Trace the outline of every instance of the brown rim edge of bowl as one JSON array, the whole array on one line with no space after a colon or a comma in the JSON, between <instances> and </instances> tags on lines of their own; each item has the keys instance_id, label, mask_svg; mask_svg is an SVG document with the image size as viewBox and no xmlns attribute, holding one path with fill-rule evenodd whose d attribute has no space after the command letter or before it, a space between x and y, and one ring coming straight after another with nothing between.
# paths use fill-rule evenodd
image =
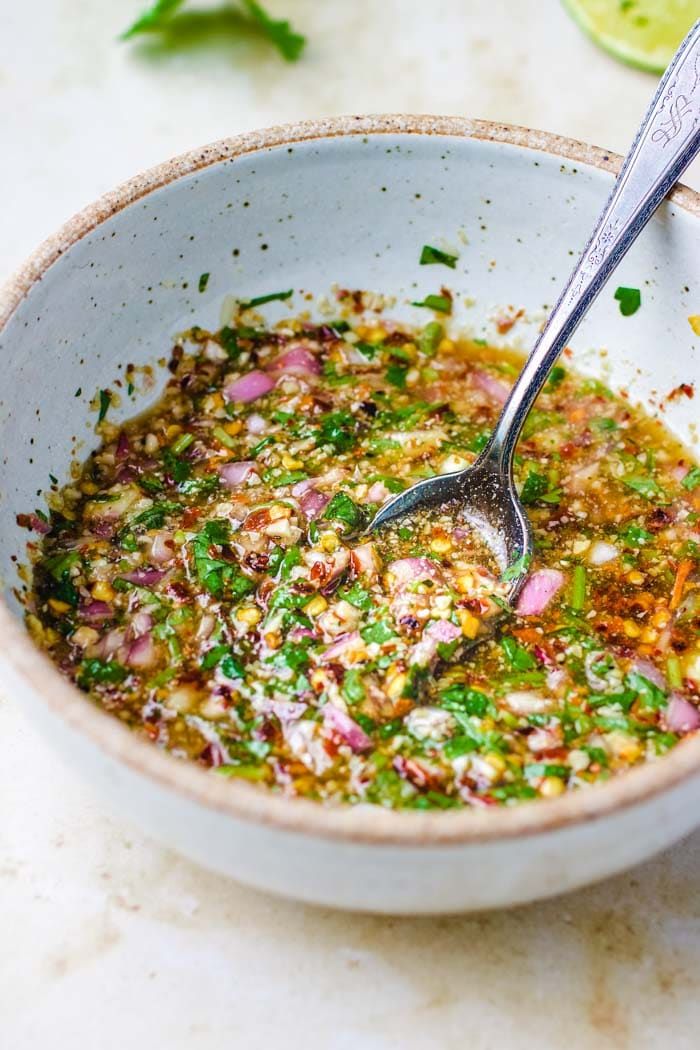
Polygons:
<instances>
[{"instance_id":1,"label":"brown rim edge of bowl","mask_svg":"<svg viewBox=\"0 0 700 1050\"><path fill-rule=\"evenodd\" d=\"M190 801L241 820L273 826L281 830L352 842L409 847L456 846L540 834L601 818L654 797L700 771L700 738L688 740L662 759L636 768L601 786L547 801L538 800L515 807L457 812L394 812L374 806L327 807L308 800L284 798L244 783L221 780L193 764L182 762L148 744L93 704L61 675L52 662L34 644L25 630L0 599L0 633L4 657L57 717L85 736L104 753L165 790L184 795ZM479 139L540 151L616 174L622 159L609 151L561 136L510 125L453 117L381 115L343 117L305 122L246 133L190 151L134 177L77 214L39 247L0 292L0 330L32 287L61 254L100 223L157 188L217 163L258 151L317 139L372 134L442 135ZM700 216L700 194L679 185L669 198L690 214Z\"/></svg>"}]
</instances>

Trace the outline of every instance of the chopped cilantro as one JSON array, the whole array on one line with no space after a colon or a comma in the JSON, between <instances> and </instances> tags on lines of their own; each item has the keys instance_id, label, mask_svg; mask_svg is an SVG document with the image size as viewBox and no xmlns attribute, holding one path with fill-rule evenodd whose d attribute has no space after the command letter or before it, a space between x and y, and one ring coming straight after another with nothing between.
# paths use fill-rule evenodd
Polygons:
<instances>
[{"instance_id":1,"label":"chopped cilantro","mask_svg":"<svg viewBox=\"0 0 700 1050\"><path fill-rule=\"evenodd\" d=\"M566 377L566 370L563 366L555 365L551 371L545 387L546 391L550 392L556 389L563 381Z\"/></svg>"},{"instance_id":2,"label":"chopped cilantro","mask_svg":"<svg viewBox=\"0 0 700 1050\"><path fill-rule=\"evenodd\" d=\"M343 681L342 691L345 698L350 704L359 703L364 699L366 694L361 672L357 668L353 668L346 671Z\"/></svg>"},{"instance_id":3,"label":"chopped cilantro","mask_svg":"<svg viewBox=\"0 0 700 1050\"><path fill-rule=\"evenodd\" d=\"M484 693L476 689L460 684L454 684L440 694L440 702L442 706L451 711L473 716L484 717L491 706L489 699Z\"/></svg>"},{"instance_id":4,"label":"chopped cilantro","mask_svg":"<svg viewBox=\"0 0 700 1050\"><path fill-rule=\"evenodd\" d=\"M622 479L624 485L639 494L645 499L650 500L664 496L663 490L654 479L648 476L638 475L628 475Z\"/></svg>"},{"instance_id":5,"label":"chopped cilantro","mask_svg":"<svg viewBox=\"0 0 700 1050\"><path fill-rule=\"evenodd\" d=\"M349 495L341 490L334 495L328 504L323 515L324 519L341 521L351 529L355 529L360 527L364 520L364 513L354 502Z\"/></svg>"},{"instance_id":6,"label":"chopped cilantro","mask_svg":"<svg viewBox=\"0 0 700 1050\"><path fill-rule=\"evenodd\" d=\"M532 559L532 554L528 553L523 553L510 565L505 570L501 578L503 582L510 582L518 578L520 575L528 570Z\"/></svg>"},{"instance_id":7,"label":"chopped cilantro","mask_svg":"<svg viewBox=\"0 0 700 1050\"><path fill-rule=\"evenodd\" d=\"M99 390L99 406L98 423L101 423L105 418L111 404L112 396L111 392L106 389Z\"/></svg>"},{"instance_id":8,"label":"chopped cilantro","mask_svg":"<svg viewBox=\"0 0 700 1050\"><path fill-rule=\"evenodd\" d=\"M87 689L96 684L114 684L121 683L128 675L127 669L116 661L106 661L96 658L83 660L80 665L77 681L81 688Z\"/></svg>"},{"instance_id":9,"label":"chopped cilantro","mask_svg":"<svg viewBox=\"0 0 700 1050\"><path fill-rule=\"evenodd\" d=\"M505 635L501 638L501 646L508 662L516 671L528 671L536 669L537 663L535 659L526 649L521 646L513 636Z\"/></svg>"},{"instance_id":10,"label":"chopped cilantro","mask_svg":"<svg viewBox=\"0 0 700 1050\"><path fill-rule=\"evenodd\" d=\"M620 313L624 316L630 316L636 312L641 306L641 294L639 288L634 288L619 286L614 293L614 297L619 303Z\"/></svg>"},{"instance_id":11,"label":"chopped cilantro","mask_svg":"<svg viewBox=\"0 0 700 1050\"><path fill-rule=\"evenodd\" d=\"M419 261L421 265L438 264L445 265L453 269L455 268L458 256L449 254L441 250L429 245L424 245L422 249Z\"/></svg>"},{"instance_id":12,"label":"chopped cilantro","mask_svg":"<svg viewBox=\"0 0 700 1050\"><path fill-rule=\"evenodd\" d=\"M423 301L414 301L410 304L418 307L431 309L440 313L450 314L452 310L452 299L446 295L428 294Z\"/></svg>"},{"instance_id":13,"label":"chopped cilantro","mask_svg":"<svg viewBox=\"0 0 700 1050\"><path fill-rule=\"evenodd\" d=\"M381 644L397 635L387 621L380 620L361 629L360 633L363 640L369 644L374 643Z\"/></svg>"},{"instance_id":14,"label":"chopped cilantro","mask_svg":"<svg viewBox=\"0 0 700 1050\"><path fill-rule=\"evenodd\" d=\"M356 427L356 422L353 416L346 410L342 410L330 413L322 417L320 427L316 434L317 445L331 445L336 453L341 453L348 451L357 444Z\"/></svg>"},{"instance_id":15,"label":"chopped cilantro","mask_svg":"<svg viewBox=\"0 0 700 1050\"><path fill-rule=\"evenodd\" d=\"M547 763L534 763L530 764L525 764L523 772L526 777L558 777L567 779L571 771L569 767L564 765Z\"/></svg>"},{"instance_id":16,"label":"chopped cilantro","mask_svg":"<svg viewBox=\"0 0 700 1050\"><path fill-rule=\"evenodd\" d=\"M387 381L401 390L405 390L406 386L406 377L408 370L407 366L391 363L388 367L385 376Z\"/></svg>"},{"instance_id":17,"label":"chopped cilantro","mask_svg":"<svg viewBox=\"0 0 700 1050\"><path fill-rule=\"evenodd\" d=\"M238 340L238 334L236 329L226 326L218 332L218 340L223 349L225 350L230 358L235 358L239 355L240 351Z\"/></svg>"}]
</instances>

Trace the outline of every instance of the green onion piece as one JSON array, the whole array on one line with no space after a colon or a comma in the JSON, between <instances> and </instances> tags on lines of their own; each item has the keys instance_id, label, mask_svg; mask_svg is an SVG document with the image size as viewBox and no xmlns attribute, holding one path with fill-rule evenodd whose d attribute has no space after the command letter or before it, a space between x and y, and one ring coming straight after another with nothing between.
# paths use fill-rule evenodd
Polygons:
<instances>
[{"instance_id":1,"label":"green onion piece","mask_svg":"<svg viewBox=\"0 0 700 1050\"><path fill-rule=\"evenodd\" d=\"M235 447L235 442L231 436L220 426L216 426L212 432L213 436L222 444L232 451Z\"/></svg>"},{"instance_id":2,"label":"green onion piece","mask_svg":"<svg viewBox=\"0 0 700 1050\"><path fill-rule=\"evenodd\" d=\"M267 435L250 448L250 455L255 459L260 452L270 445L276 442L277 438L273 435Z\"/></svg>"},{"instance_id":3,"label":"green onion piece","mask_svg":"<svg viewBox=\"0 0 700 1050\"><path fill-rule=\"evenodd\" d=\"M666 674L667 680L670 686L675 689L682 688L683 683L683 679L680 661L677 655L672 655L668 657L666 667Z\"/></svg>"},{"instance_id":4,"label":"green onion piece","mask_svg":"<svg viewBox=\"0 0 700 1050\"><path fill-rule=\"evenodd\" d=\"M449 254L441 250L429 245L424 245L422 249L419 261L421 265L438 264L443 264L454 270L458 256Z\"/></svg>"},{"instance_id":5,"label":"green onion piece","mask_svg":"<svg viewBox=\"0 0 700 1050\"><path fill-rule=\"evenodd\" d=\"M689 470L689 471L683 479L681 483L683 488L689 491L692 491L700 485L700 467L696 466Z\"/></svg>"},{"instance_id":6,"label":"green onion piece","mask_svg":"<svg viewBox=\"0 0 700 1050\"><path fill-rule=\"evenodd\" d=\"M585 566L579 564L574 567L572 579L570 604L573 611L582 611L585 606L587 585L586 576L586 570Z\"/></svg>"},{"instance_id":7,"label":"green onion piece","mask_svg":"<svg viewBox=\"0 0 700 1050\"><path fill-rule=\"evenodd\" d=\"M198 283L198 290L201 294L205 291L211 275L207 272L200 275Z\"/></svg>"},{"instance_id":8,"label":"green onion piece","mask_svg":"<svg viewBox=\"0 0 700 1050\"><path fill-rule=\"evenodd\" d=\"M425 354L431 357L436 351L438 346L444 335L444 330L442 325L436 321L428 323L423 329L418 339L417 345L420 352Z\"/></svg>"},{"instance_id":9,"label":"green onion piece","mask_svg":"<svg viewBox=\"0 0 700 1050\"><path fill-rule=\"evenodd\" d=\"M191 433L185 432L176 439L171 446L171 450L173 454L178 455L185 451L195 440L195 436Z\"/></svg>"},{"instance_id":10,"label":"green onion piece","mask_svg":"<svg viewBox=\"0 0 700 1050\"><path fill-rule=\"evenodd\" d=\"M253 298L247 301L240 302L240 309L245 310L265 304L274 301L281 301L289 299L293 293L293 288L288 291L271 293Z\"/></svg>"}]
</instances>

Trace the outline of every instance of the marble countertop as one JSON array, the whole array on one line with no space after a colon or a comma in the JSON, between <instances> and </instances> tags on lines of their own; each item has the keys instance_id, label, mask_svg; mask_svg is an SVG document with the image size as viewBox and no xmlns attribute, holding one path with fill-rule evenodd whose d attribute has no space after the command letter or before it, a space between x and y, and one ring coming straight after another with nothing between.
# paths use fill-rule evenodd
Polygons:
<instances>
[{"instance_id":1,"label":"marble countertop","mask_svg":"<svg viewBox=\"0 0 700 1050\"><path fill-rule=\"evenodd\" d=\"M419 920L350 916L275 900L198 869L114 819L37 735L0 682L0 1041L9 1050L161 1047L212 1050L227 1046L383 1050L425 1048L485 1050L643 1050L672 1044L675 1050L696 1047L700 1014L700 833L633 872L571 896L499 914ZM70 214L133 173L190 147L252 127L335 113L394 111L464 114L545 128L623 152L654 87L653 78L618 65L588 43L553 0L382 0L270 0L269 9L290 16L311 40L303 63L289 67L259 44L214 41L179 53L116 44L115 38L141 1L35 0L3 11L0 39L0 197L3 201L0 280ZM700 186L697 166L687 181Z\"/></svg>"}]
</instances>

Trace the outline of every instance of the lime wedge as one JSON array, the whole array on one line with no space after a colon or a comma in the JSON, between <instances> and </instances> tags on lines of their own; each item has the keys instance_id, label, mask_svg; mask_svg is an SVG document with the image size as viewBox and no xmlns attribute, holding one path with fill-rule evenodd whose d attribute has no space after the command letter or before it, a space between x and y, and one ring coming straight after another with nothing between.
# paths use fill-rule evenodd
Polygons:
<instances>
[{"instance_id":1,"label":"lime wedge","mask_svg":"<svg viewBox=\"0 0 700 1050\"><path fill-rule=\"evenodd\" d=\"M700 0L563 0L564 4L578 23L596 43L622 61L648 71L660 73L665 70L680 42L700 15Z\"/></svg>"}]
</instances>

